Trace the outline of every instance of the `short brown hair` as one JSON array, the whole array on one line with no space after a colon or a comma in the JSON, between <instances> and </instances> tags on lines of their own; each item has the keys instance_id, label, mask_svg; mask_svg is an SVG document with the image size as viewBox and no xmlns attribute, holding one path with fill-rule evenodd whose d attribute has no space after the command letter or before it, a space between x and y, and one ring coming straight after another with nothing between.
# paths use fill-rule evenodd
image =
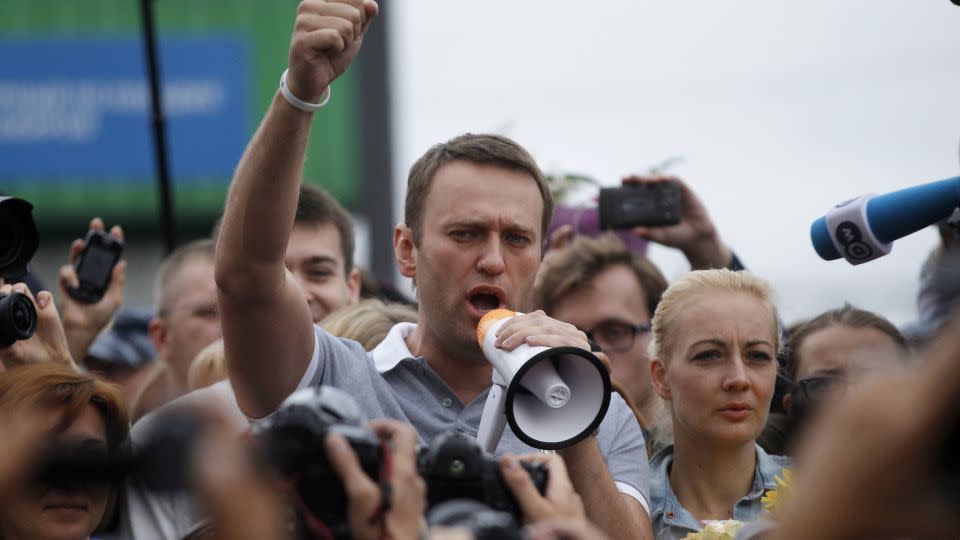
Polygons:
<instances>
[{"instance_id":1,"label":"short brown hair","mask_svg":"<svg viewBox=\"0 0 960 540\"><path fill-rule=\"evenodd\" d=\"M344 273L347 278L353 269L354 261L355 237L354 225L351 215L326 190L314 185L301 183L294 223L306 225L318 225L333 224L339 232L341 253L344 260ZM212 230L211 237L214 241L218 239L223 217L221 214Z\"/></svg>"},{"instance_id":2,"label":"short brown hair","mask_svg":"<svg viewBox=\"0 0 960 540\"><path fill-rule=\"evenodd\" d=\"M157 315L165 316L172 298L172 294L180 294L180 291L173 291L175 281L185 264L195 259L207 259L212 263L215 256L215 241L211 239L199 239L180 246L167 256L161 263L155 280L154 295Z\"/></svg>"},{"instance_id":3,"label":"short brown hair","mask_svg":"<svg viewBox=\"0 0 960 540\"><path fill-rule=\"evenodd\" d=\"M588 283L604 271L616 265L623 265L632 270L645 295L648 313L652 317L667 286L667 281L657 267L650 261L640 254L631 252L620 239L613 235L608 234L595 238L579 236L570 244L557 253L543 276L539 304L546 313L551 314L565 297Z\"/></svg>"},{"instance_id":4,"label":"short brown hair","mask_svg":"<svg viewBox=\"0 0 960 540\"><path fill-rule=\"evenodd\" d=\"M815 332L834 326L844 326L857 329L868 328L877 330L887 335L901 351L909 351L909 346L906 338L889 320L873 312L857 308L845 303L842 307L824 312L809 320L797 326L790 334L784 348L782 367L783 373L789 380L794 382L798 371L800 358L798 352L804 340Z\"/></svg>"},{"instance_id":5,"label":"short brown hair","mask_svg":"<svg viewBox=\"0 0 960 540\"><path fill-rule=\"evenodd\" d=\"M328 223L332 224L337 228L340 239L340 246L344 262L344 275L347 279L354 266L355 232L352 218L339 202L325 190L313 185L301 183L300 190L294 223L308 225L323 225Z\"/></svg>"},{"instance_id":6,"label":"short brown hair","mask_svg":"<svg viewBox=\"0 0 960 540\"><path fill-rule=\"evenodd\" d=\"M57 428L65 428L80 415L88 404L93 405L103 417L106 428L108 449L115 450L126 440L129 430L129 416L122 396L115 385L102 381L87 373L82 373L64 365L46 362L23 365L0 374L0 409L10 412L23 407L41 407L63 411L63 416Z\"/></svg>"},{"instance_id":7,"label":"short brown hair","mask_svg":"<svg viewBox=\"0 0 960 540\"><path fill-rule=\"evenodd\" d=\"M405 224L413 231L414 245L419 245L422 235L422 229L425 201L433 178L440 167L449 161L462 160L482 164L494 165L505 169L526 171L534 178L543 200L542 230L540 235L544 240L552 218L554 203L546 178L530 154L520 145L507 137L491 134L472 134L468 133L432 147L412 165L409 173L405 203Z\"/></svg>"}]
</instances>

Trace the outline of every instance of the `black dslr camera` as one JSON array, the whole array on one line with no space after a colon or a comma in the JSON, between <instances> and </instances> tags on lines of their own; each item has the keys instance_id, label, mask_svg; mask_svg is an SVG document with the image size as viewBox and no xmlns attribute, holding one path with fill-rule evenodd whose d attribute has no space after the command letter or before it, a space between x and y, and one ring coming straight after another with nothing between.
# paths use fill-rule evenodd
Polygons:
<instances>
[{"instance_id":1,"label":"black dslr camera","mask_svg":"<svg viewBox=\"0 0 960 540\"><path fill-rule=\"evenodd\" d=\"M523 516L514 496L503 481L497 460L484 454L476 440L458 432L450 432L436 438L431 446L418 455L418 468L428 487L428 509L444 502L459 499L467 499L480 502L494 510L507 512L522 523ZM548 472L545 466L538 464L521 463L540 493L544 493L548 479Z\"/></svg>"},{"instance_id":2,"label":"black dslr camera","mask_svg":"<svg viewBox=\"0 0 960 540\"><path fill-rule=\"evenodd\" d=\"M376 482L381 479L386 447L376 434L362 426L364 416L350 395L331 386L301 390L288 397L275 413L254 425L253 430L263 455L269 465L294 488L288 495L296 499L294 506L301 510L298 519L302 538L313 538L310 528L302 513L308 512L327 527L335 538L349 538L347 499L343 483L328 461L324 449L324 438L329 433L341 434L352 447L364 472Z\"/></svg>"},{"instance_id":3,"label":"black dslr camera","mask_svg":"<svg viewBox=\"0 0 960 540\"><path fill-rule=\"evenodd\" d=\"M9 281L17 280L27 273L27 265L38 248L38 236L37 229L32 217L32 205L21 199L10 197L0 197L0 276ZM11 295L0 295L0 348L8 347L18 340L26 339L32 336L37 326L37 312L32 302L24 295L16 293Z\"/></svg>"}]
</instances>

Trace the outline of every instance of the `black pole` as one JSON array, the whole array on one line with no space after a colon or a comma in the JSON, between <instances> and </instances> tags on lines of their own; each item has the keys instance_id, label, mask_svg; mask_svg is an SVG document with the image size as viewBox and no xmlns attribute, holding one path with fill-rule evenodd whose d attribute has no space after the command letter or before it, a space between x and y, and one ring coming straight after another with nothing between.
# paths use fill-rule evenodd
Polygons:
<instances>
[{"instance_id":1,"label":"black pole","mask_svg":"<svg viewBox=\"0 0 960 540\"><path fill-rule=\"evenodd\" d=\"M155 23L153 8L153 0L141 0L141 16L149 84L155 160L160 200L159 210L165 254L169 254L176 246L173 200L166 142L166 136L159 76L159 63L156 44Z\"/></svg>"},{"instance_id":2,"label":"black pole","mask_svg":"<svg viewBox=\"0 0 960 540\"><path fill-rule=\"evenodd\" d=\"M360 99L359 115L362 153L360 168L362 180L362 205L359 209L368 220L370 228L370 269L381 282L392 283L395 269L392 240L394 227L396 223L393 206L392 167L391 123L388 44L390 9L382 9L365 35L362 51L358 56L357 68L359 73ZM398 3L390 8L400 9Z\"/></svg>"}]
</instances>

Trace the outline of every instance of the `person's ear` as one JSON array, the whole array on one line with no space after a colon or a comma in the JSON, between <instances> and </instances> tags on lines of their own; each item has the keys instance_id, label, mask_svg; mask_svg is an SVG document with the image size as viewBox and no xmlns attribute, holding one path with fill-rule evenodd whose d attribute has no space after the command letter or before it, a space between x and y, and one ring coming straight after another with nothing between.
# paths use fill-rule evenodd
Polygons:
<instances>
[{"instance_id":1,"label":"person's ear","mask_svg":"<svg viewBox=\"0 0 960 540\"><path fill-rule=\"evenodd\" d=\"M783 396L782 402L783 408L789 417L792 413L792 394L788 393Z\"/></svg>"},{"instance_id":2,"label":"person's ear","mask_svg":"<svg viewBox=\"0 0 960 540\"><path fill-rule=\"evenodd\" d=\"M157 357L161 359L165 359L168 352L168 348L166 344L167 332L166 323L159 316L155 316L148 324L148 334L156 352Z\"/></svg>"},{"instance_id":3,"label":"person's ear","mask_svg":"<svg viewBox=\"0 0 960 540\"><path fill-rule=\"evenodd\" d=\"M394 247L395 259L399 270L402 276L409 278L415 278L416 272L416 255L417 249L414 242L413 231L407 225L401 224L395 228L393 241Z\"/></svg>"},{"instance_id":4,"label":"person's ear","mask_svg":"<svg viewBox=\"0 0 960 540\"><path fill-rule=\"evenodd\" d=\"M663 400L670 400L672 396L669 384L667 379L664 361L660 358L654 357L650 361L651 380L655 391Z\"/></svg>"},{"instance_id":5,"label":"person's ear","mask_svg":"<svg viewBox=\"0 0 960 540\"><path fill-rule=\"evenodd\" d=\"M353 268L346 280L346 285L348 301L350 305L357 303L359 299L362 286L361 274L357 268Z\"/></svg>"}]
</instances>

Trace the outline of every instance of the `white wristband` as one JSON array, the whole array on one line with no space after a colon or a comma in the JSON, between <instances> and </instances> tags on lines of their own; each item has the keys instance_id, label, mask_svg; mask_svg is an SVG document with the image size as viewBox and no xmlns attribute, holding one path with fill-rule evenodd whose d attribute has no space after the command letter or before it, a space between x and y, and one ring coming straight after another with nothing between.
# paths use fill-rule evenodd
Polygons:
<instances>
[{"instance_id":1,"label":"white wristband","mask_svg":"<svg viewBox=\"0 0 960 540\"><path fill-rule=\"evenodd\" d=\"M285 69L281 76L280 83L280 91L285 100L294 107L301 110L309 112L314 112L326 105L330 98L331 91L329 85L324 89L319 103L312 103L306 102L294 96L288 87L286 80L288 69Z\"/></svg>"}]
</instances>

